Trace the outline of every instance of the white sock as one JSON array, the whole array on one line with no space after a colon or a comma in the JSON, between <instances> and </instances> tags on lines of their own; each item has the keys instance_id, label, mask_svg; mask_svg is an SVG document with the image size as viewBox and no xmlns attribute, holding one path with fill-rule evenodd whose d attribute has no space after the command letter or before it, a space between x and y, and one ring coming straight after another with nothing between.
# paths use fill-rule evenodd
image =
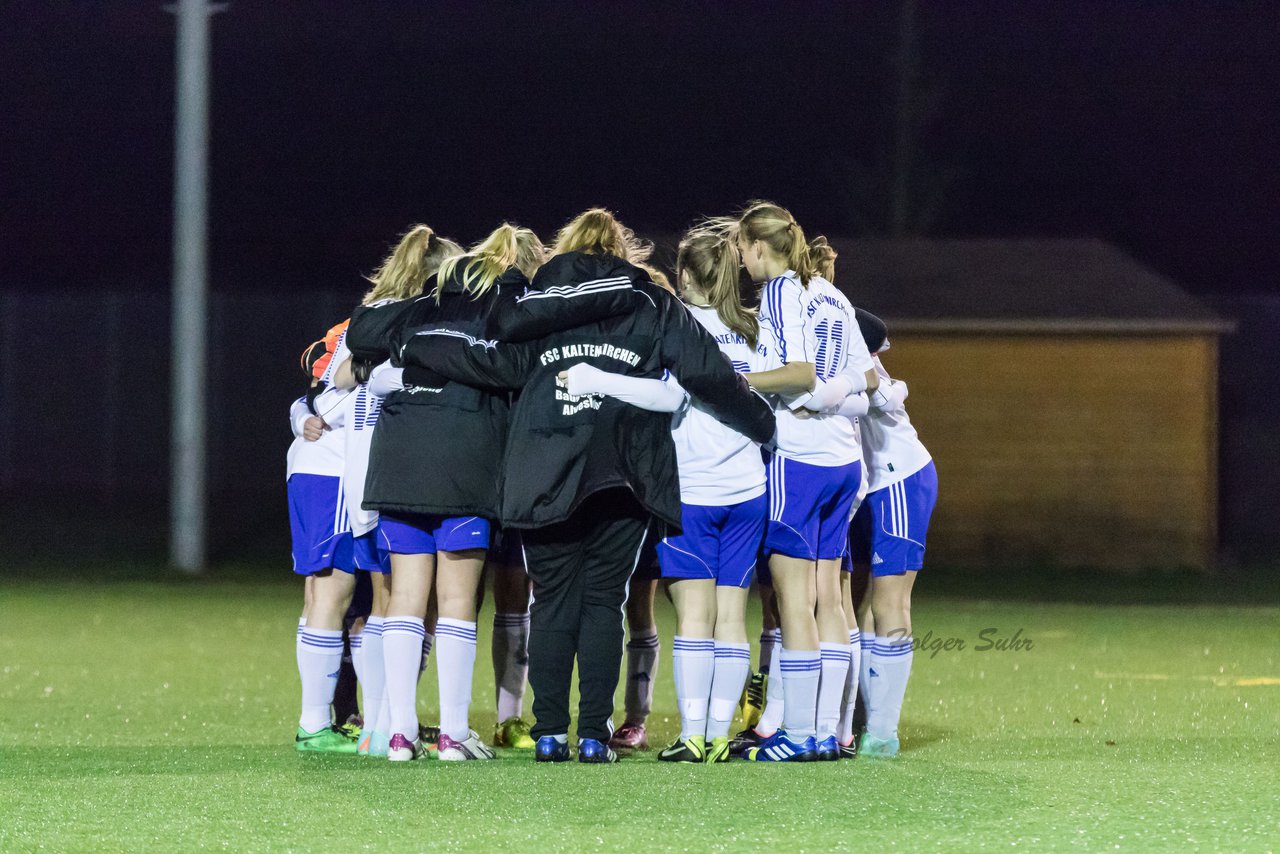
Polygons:
<instances>
[{"instance_id":1,"label":"white sock","mask_svg":"<svg viewBox=\"0 0 1280 854\"><path fill-rule=\"evenodd\" d=\"M383 633L383 618L370 616L360 636L364 666L364 674L358 674L361 685L366 728L373 732L386 732L385 728L389 722L382 716L385 698L385 671Z\"/></svg>"},{"instance_id":2,"label":"white sock","mask_svg":"<svg viewBox=\"0 0 1280 854\"><path fill-rule=\"evenodd\" d=\"M477 624L473 621L439 618L435 633L441 718L440 723L442 733L459 742L467 740L470 733L468 716L477 648Z\"/></svg>"},{"instance_id":3,"label":"white sock","mask_svg":"<svg viewBox=\"0 0 1280 854\"><path fill-rule=\"evenodd\" d=\"M530 615L525 613L495 613L492 638L492 656L495 675L498 723L521 717L528 672L528 643Z\"/></svg>"},{"instance_id":4,"label":"white sock","mask_svg":"<svg viewBox=\"0 0 1280 854\"><path fill-rule=\"evenodd\" d=\"M315 732L332 725L330 706L332 702L337 681L343 650L342 631L303 628L298 637L298 658L302 692L301 714L298 725L306 732Z\"/></svg>"},{"instance_id":5,"label":"white sock","mask_svg":"<svg viewBox=\"0 0 1280 854\"><path fill-rule=\"evenodd\" d=\"M423 653L424 636L423 619L411 616L387 616L384 622L383 642L386 686L390 714L387 733L390 737L400 733L410 740L418 738L418 722L416 704L417 681Z\"/></svg>"},{"instance_id":6,"label":"white sock","mask_svg":"<svg viewBox=\"0 0 1280 854\"><path fill-rule=\"evenodd\" d=\"M773 645L770 663L765 705L760 720L755 729L759 735L769 736L781 728L785 710L785 697L780 663L781 659L782 644L780 635L778 641Z\"/></svg>"},{"instance_id":7,"label":"white sock","mask_svg":"<svg viewBox=\"0 0 1280 854\"><path fill-rule=\"evenodd\" d=\"M356 675L358 685L362 685L365 680L365 665L363 649L363 640L362 633L349 636L350 660ZM367 710L361 710L367 715Z\"/></svg>"},{"instance_id":8,"label":"white sock","mask_svg":"<svg viewBox=\"0 0 1280 854\"><path fill-rule=\"evenodd\" d=\"M848 677L842 698L842 708L837 737L842 745L849 745L853 738L853 722L858 693L858 688L861 671L861 644L860 639L861 633L857 630L851 630L849 634L850 641L849 648L851 661L848 673Z\"/></svg>"},{"instance_id":9,"label":"white sock","mask_svg":"<svg viewBox=\"0 0 1280 854\"><path fill-rule=\"evenodd\" d=\"M815 734L817 703L821 670L820 652L816 650L789 650L784 647L781 651L780 664L785 700L783 727L792 741L801 741Z\"/></svg>"},{"instance_id":10,"label":"white sock","mask_svg":"<svg viewBox=\"0 0 1280 854\"><path fill-rule=\"evenodd\" d=\"M643 723L651 712L654 686L656 679L660 649L660 642L655 628L642 633L632 634L627 643L627 678L625 694L625 715L627 723Z\"/></svg>"},{"instance_id":11,"label":"white sock","mask_svg":"<svg viewBox=\"0 0 1280 854\"><path fill-rule=\"evenodd\" d=\"M820 740L835 736L839 725L842 707L842 701L848 680L850 660L850 650L847 644L820 643L820 670L821 676L817 701L815 737Z\"/></svg>"},{"instance_id":12,"label":"white sock","mask_svg":"<svg viewBox=\"0 0 1280 854\"><path fill-rule=\"evenodd\" d=\"M728 736L739 699L750 673L750 649L748 643L731 643L716 641L714 648L714 670L710 694L710 713L706 728L706 740Z\"/></svg>"},{"instance_id":13,"label":"white sock","mask_svg":"<svg viewBox=\"0 0 1280 854\"><path fill-rule=\"evenodd\" d=\"M681 715L681 738L705 737L709 702L715 666L715 641L710 638L694 638L677 635L673 640L673 668L677 698Z\"/></svg>"},{"instance_id":14,"label":"white sock","mask_svg":"<svg viewBox=\"0 0 1280 854\"><path fill-rule=\"evenodd\" d=\"M759 640L759 662L758 671L766 674L771 672L775 648L781 645L781 630L776 628L762 630Z\"/></svg>"},{"instance_id":15,"label":"white sock","mask_svg":"<svg viewBox=\"0 0 1280 854\"><path fill-rule=\"evenodd\" d=\"M872 660L869 691L871 701L868 711L867 729L874 738L889 739L896 736L904 698L913 658L913 648L912 637L898 639L878 638L871 655Z\"/></svg>"},{"instance_id":16,"label":"white sock","mask_svg":"<svg viewBox=\"0 0 1280 854\"><path fill-rule=\"evenodd\" d=\"M871 660L872 649L878 639L873 632L861 631L861 670L859 682L859 686L865 713L869 716L871 699L869 695Z\"/></svg>"},{"instance_id":17,"label":"white sock","mask_svg":"<svg viewBox=\"0 0 1280 854\"><path fill-rule=\"evenodd\" d=\"M435 634L424 630L418 674L419 680L428 667L429 658L435 641Z\"/></svg>"},{"instance_id":18,"label":"white sock","mask_svg":"<svg viewBox=\"0 0 1280 854\"><path fill-rule=\"evenodd\" d=\"M301 635L306 625L306 617L299 617L295 640L295 649L298 669L300 676L304 665L302 655Z\"/></svg>"}]
</instances>

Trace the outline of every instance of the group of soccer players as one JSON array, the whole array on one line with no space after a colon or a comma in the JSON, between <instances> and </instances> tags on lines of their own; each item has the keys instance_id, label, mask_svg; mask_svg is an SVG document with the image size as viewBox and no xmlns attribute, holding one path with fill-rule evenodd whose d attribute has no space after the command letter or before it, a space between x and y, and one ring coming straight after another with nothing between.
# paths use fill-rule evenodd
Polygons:
<instances>
[{"instance_id":1,"label":"group of soccer players","mask_svg":"<svg viewBox=\"0 0 1280 854\"><path fill-rule=\"evenodd\" d=\"M498 714L494 745L532 750L538 761L568 760L568 690L576 660L580 682L577 757L581 762L613 762L620 751L648 747L645 729L660 646L651 612L658 575L677 610L672 660L682 731L657 758L678 762L801 761L897 755L898 723L912 663L910 598L938 488L933 463L906 415L907 384L890 376L879 357L889 346L885 323L851 304L834 285L836 253L821 236L809 242L788 210L756 201L734 216L706 220L684 234L677 252L674 287L647 263L649 249L607 211L592 209L569 221L549 249L529 230L506 224L468 250L420 225L406 233L376 274L361 307L303 354L310 390L293 404L288 473L294 571L307 579L296 644L303 703L295 744L299 751L358 753L402 761L433 754L444 760L491 760L495 753L469 725L478 604L487 565L496 579L493 648ZM439 677L440 727L422 727L417 718L417 681L434 643ZM363 694L363 718L333 720L335 689L346 649ZM753 580L764 603L758 672L752 675L745 615ZM624 612L628 624L626 718L616 733L610 721L621 662ZM759 290L759 308L747 308L739 295L743 269ZM524 721L525 675L535 688L534 724ZM729 736L739 710L747 728Z\"/></svg>"}]
</instances>

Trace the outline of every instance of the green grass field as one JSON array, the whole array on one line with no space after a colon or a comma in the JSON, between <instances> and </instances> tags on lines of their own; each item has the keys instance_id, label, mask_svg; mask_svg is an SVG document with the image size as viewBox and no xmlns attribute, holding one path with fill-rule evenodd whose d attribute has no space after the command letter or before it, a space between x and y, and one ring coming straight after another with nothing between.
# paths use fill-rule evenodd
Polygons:
<instances>
[{"instance_id":1,"label":"green grass field","mask_svg":"<svg viewBox=\"0 0 1280 854\"><path fill-rule=\"evenodd\" d=\"M1270 850L1280 846L1280 607L1174 604L1157 606L1035 603L1013 594L999 602L934 591L922 580L916 608L916 637L961 638L966 648L917 655L903 723L904 753L895 761L792 766L665 766L647 755L612 766L536 766L527 754L507 753L494 763L392 765L380 760L298 756L290 745L297 713L294 626L301 588L283 581L91 582L64 579L42 587L20 579L0 582L0 850L509 850L1048 850ZM667 740L678 729L670 672L671 612L663 605L664 654L652 735ZM485 610L473 725L487 734L494 724ZM1010 638L1016 631L1033 645L1017 650L979 649L985 637ZM434 668L423 680L423 719L434 720Z\"/></svg>"}]
</instances>

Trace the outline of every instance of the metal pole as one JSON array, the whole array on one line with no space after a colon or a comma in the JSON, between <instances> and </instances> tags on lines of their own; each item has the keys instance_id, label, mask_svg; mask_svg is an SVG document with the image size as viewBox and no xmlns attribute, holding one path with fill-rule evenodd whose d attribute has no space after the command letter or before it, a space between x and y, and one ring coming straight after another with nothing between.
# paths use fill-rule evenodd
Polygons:
<instances>
[{"instance_id":1,"label":"metal pole","mask_svg":"<svg viewBox=\"0 0 1280 854\"><path fill-rule=\"evenodd\" d=\"M179 0L170 7L177 15L175 126L174 255L172 316L170 554L171 565L189 574L202 572L206 557L206 422L203 392L206 374L208 91L209 59L209 20L213 10L205 0Z\"/></svg>"}]
</instances>

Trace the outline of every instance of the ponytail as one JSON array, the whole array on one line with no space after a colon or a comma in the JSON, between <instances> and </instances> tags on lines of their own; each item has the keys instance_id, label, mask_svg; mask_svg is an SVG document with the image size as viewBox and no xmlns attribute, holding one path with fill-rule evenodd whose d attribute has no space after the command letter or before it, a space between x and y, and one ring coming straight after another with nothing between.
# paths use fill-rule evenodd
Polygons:
<instances>
[{"instance_id":1,"label":"ponytail","mask_svg":"<svg viewBox=\"0 0 1280 854\"><path fill-rule=\"evenodd\" d=\"M610 254L636 265L644 263L652 253L652 245L640 240L631 229L619 222L611 211L601 208L592 208L580 214L564 226L556 236L554 253L579 252L586 254Z\"/></svg>"},{"instance_id":2,"label":"ponytail","mask_svg":"<svg viewBox=\"0 0 1280 854\"><path fill-rule=\"evenodd\" d=\"M758 338L758 322L754 312L742 305L739 289L739 275L740 259L732 233L719 221L709 225L692 230L682 239L677 252L677 279L689 281L691 287L706 299L726 326L746 340L751 348L755 349Z\"/></svg>"},{"instance_id":3,"label":"ponytail","mask_svg":"<svg viewBox=\"0 0 1280 854\"><path fill-rule=\"evenodd\" d=\"M808 245L802 229L788 210L772 203L763 201L752 201L739 217L738 228L743 239L749 242L762 241L775 253L785 259L788 265L797 275L802 285L807 287L810 279L817 275L810 257Z\"/></svg>"},{"instance_id":4,"label":"ponytail","mask_svg":"<svg viewBox=\"0 0 1280 854\"><path fill-rule=\"evenodd\" d=\"M446 258L462 253L462 248L455 242L437 235L429 226L419 224L414 226L401 237L396 246L384 261L376 273L365 278L374 285L364 296L362 303L368 305L387 299L402 300L419 294L428 278L435 273Z\"/></svg>"},{"instance_id":5,"label":"ponytail","mask_svg":"<svg viewBox=\"0 0 1280 854\"><path fill-rule=\"evenodd\" d=\"M432 295L438 304L445 283L455 277L459 278L464 291L476 299L489 291L500 276L513 267L519 267L528 276L541 265L545 250L535 234L531 230L508 223L504 223L464 254L448 258L439 267L436 287Z\"/></svg>"},{"instance_id":6,"label":"ponytail","mask_svg":"<svg viewBox=\"0 0 1280 854\"><path fill-rule=\"evenodd\" d=\"M825 236L818 235L808 245L808 255L815 274L833 283L835 262L838 255Z\"/></svg>"}]
</instances>

